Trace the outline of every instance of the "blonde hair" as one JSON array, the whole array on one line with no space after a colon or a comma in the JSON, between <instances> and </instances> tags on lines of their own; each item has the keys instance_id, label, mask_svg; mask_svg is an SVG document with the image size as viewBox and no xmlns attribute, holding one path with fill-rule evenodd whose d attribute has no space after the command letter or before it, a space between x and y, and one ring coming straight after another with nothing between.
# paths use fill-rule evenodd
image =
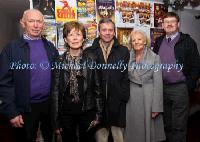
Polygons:
<instances>
[{"instance_id":1,"label":"blonde hair","mask_svg":"<svg viewBox=\"0 0 200 142\"><path fill-rule=\"evenodd\" d=\"M134 34L138 34L142 35L142 37L146 44L147 44L148 41L146 33L141 30L135 30L133 29L129 37L129 43L128 47L130 51L132 48L132 37Z\"/></svg>"}]
</instances>

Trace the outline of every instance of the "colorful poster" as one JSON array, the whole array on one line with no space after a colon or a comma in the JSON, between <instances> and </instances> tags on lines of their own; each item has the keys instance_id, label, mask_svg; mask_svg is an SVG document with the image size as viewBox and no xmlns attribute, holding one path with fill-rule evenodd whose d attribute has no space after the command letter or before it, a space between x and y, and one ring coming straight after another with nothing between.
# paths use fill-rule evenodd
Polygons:
<instances>
[{"instance_id":1,"label":"colorful poster","mask_svg":"<svg viewBox=\"0 0 200 142\"><path fill-rule=\"evenodd\" d=\"M66 51L65 44L63 38L63 27L64 23L58 23L57 26L57 49L60 55L61 55Z\"/></svg>"},{"instance_id":2,"label":"colorful poster","mask_svg":"<svg viewBox=\"0 0 200 142\"><path fill-rule=\"evenodd\" d=\"M154 3L154 27L162 28L162 24L164 15L169 11L165 8L164 4L158 3Z\"/></svg>"},{"instance_id":3,"label":"colorful poster","mask_svg":"<svg viewBox=\"0 0 200 142\"><path fill-rule=\"evenodd\" d=\"M84 48L86 48L92 45L92 44L94 40L97 36L97 26L96 22L92 21L88 21L85 23L84 24L86 31L86 39L85 43Z\"/></svg>"},{"instance_id":4,"label":"colorful poster","mask_svg":"<svg viewBox=\"0 0 200 142\"><path fill-rule=\"evenodd\" d=\"M78 20L80 21L84 20L88 20L92 21L91 20L95 21L96 17L95 6L95 0L77 0L77 12Z\"/></svg>"},{"instance_id":5,"label":"colorful poster","mask_svg":"<svg viewBox=\"0 0 200 142\"><path fill-rule=\"evenodd\" d=\"M164 34L164 30L159 28L151 28L150 30L151 44L151 49L155 48L154 47L155 41L156 38Z\"/></svg>"},{"instance_id":6,"label":"colorful poster","mask_svg":"<svg viewBox=\"0 0 200 142\"><path fill-rule=\"evenodd\" d=\"M55 11L56 17L56 22L62 22L73 21L77 20L77 4L76 0L56 0L56 4L55 2L56 7L55 7L56 9L56 13Z\"/></svg>"},{"instance_id":7,"label":"colorful poster","mask_svg":"<svg viewBox=\"0 0 200 142\"><path fill-rule=\"evenodd\" d=\"M149 26L150 28L151 23L151 19L150 21L151 15L151 6L149 2L138 2L131 0L116 0L116 14L115 12L116 18L116 26L119 27L131 27L129 28L136 26Z\"/></svg>"},{"instance_id":8,"label":"colorful poster","mask_svg":"<svg viewBox=\"0 0 200 142\"><path fill-rule=\"evenodd\" d=\"M136 14L136 12L138 9L135 2L132 1L134 0L116 0L116 9L115 13L116 25L118 27L134 27L134 23L137 22L134 20L139 20Z\"/></svg>"},{"instance_id":9,"label":"colorful poster","mask_svg":"<svg viewBox=\"0 0 200 142\"><path fill-rule=\"evenodd\" d=\"M45 27L42 33L42 34L47 40L51 41L54 45L55 47L56 45L56 36L57 34L56 23L54 19L45 19Z\"/></svg>"},{"instance_id":10,"label":"colorful poster","mask_svg":"<svg viewBox=\"0 0 200 142\"><path fill-rule=\"evenodd\" d=\"M115 5L114 0L96 0L97 17L97 19L98 23L100 19L103 18L109 18L113 20L115 23Z\"/></svg>"},{"instance_id":11,"label":"colorful poster","mask_svg":"<svg viewBox=\"0 0 200 142\"><path fill-rule=\"evenodd\" d=\"M43 14L45 19L55 19L55 0L33 0L33 7L40 10Z\"/></svg>"},{"instance_id":12,"label":"colorful poster","mask_svg":"<svg viewBox=\"0 0 200 142\"><path fill-rule=\"evenodd\" d=\"M120 44L125 46L128 47L129 47L129 42L130 34L133 29L134 28L117 28L117 38Z\"/></svg>"}]
</instances>

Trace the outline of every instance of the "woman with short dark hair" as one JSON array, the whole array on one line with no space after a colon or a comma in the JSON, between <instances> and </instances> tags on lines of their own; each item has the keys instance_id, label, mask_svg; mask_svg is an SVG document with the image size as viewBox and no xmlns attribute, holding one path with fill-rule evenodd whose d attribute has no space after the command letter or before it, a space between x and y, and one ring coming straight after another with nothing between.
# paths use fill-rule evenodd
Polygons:
<instances>
[{"instance_id":1,"label":"woman with short dark hair","mask_svg":"<svg viewBox=\"0 0 200 142\"><path fill-rule=\"evenodd\" d=\"M78 138L80 142L90 142L94 141L93 132L94 132L93 128L100 122L102 115L102 97L101 88L98 77L99 76L97 70L93 69L89 69L87 65L90 61L95 63L95 56L91 53L85 50L85 51L82 50L83 44L86 37L85 30L84 26L77 22L69 22L64 24L63 32L63 36L67 49L68 50L64 53L59 61L61 66L60 68L55 70L54 77L53 88L52 94L54 102L54 108L56 116L56 133L60 133L62 130L62 142L78 142Z\"/></svg>"}]
</instances>

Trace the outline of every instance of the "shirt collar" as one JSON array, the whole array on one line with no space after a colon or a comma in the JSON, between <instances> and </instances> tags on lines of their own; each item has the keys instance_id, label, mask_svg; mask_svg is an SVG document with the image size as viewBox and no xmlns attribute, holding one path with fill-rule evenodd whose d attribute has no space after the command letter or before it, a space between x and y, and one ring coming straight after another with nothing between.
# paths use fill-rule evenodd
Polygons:
<instances>
[{"instance_id":1,"label":"shirt collar","mask_svg":"<svg viewBox=\"0 0 200 142\"><path fill-rule=\"evenodd\" d=\"M24 39L29 40L38 40L42 38L40 37L36 38L32 38L26 34L24 32L23 37Z\"/></svg>"},{"instance_id":2,"label":"shirt collar","mask_svg":"<svg viewBox=\"0 0 200 142\"><path fill-rule=\"evenodd\" d=\"M179 32L176 32L175 34L168 36L166 34L166 39L171 38L172 41L174 39L178 36Z\"/></svg>"}]
</instances>

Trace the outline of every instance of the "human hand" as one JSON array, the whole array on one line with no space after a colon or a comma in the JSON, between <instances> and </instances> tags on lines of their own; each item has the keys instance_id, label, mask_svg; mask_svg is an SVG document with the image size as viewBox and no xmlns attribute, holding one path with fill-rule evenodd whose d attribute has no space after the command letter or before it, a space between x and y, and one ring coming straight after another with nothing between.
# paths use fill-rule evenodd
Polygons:
<instances>
[{"instance_id":1,"label":"human hand","mask_svg":"<svg viewBox=\"0 0 200 142\"><path fill-rule=\"evenodd\" d=\"M14 127L19 128L23 127L24 122L22 116L23 115L19 115L14 118L10 120L11 125Z\"/></svg>"},{"instance_id":2,"label":"human hand","mask_svg":"<svg viewBox=\"0 0 200 142\"><path fill-rule=\"evenodd\" d=\"M56 128L56 134L60 134L62 132L62 128L58 128L57 130Z\"/></svg>"},{"instance_id":3,"label":"human hand","mask_svg":"<svg viewBox=\"0 0 200 142\"><path fill-rule=\"evenodd\" d=\"M152 118L156 118L159 114L159 112L152 112L151 114Z\"/></svg>"},{"instance_id":4,"label":"human hand","mask_svg":"<svg viewBox=\"0 0 200 142\"><path fill-rule=\"evenodd\" d=\"M87 130L88 132L91 128L95 127L98 123L99 125L99 121L95 120L93 120L90 124Z\"/></svg>"}]
</instances>

